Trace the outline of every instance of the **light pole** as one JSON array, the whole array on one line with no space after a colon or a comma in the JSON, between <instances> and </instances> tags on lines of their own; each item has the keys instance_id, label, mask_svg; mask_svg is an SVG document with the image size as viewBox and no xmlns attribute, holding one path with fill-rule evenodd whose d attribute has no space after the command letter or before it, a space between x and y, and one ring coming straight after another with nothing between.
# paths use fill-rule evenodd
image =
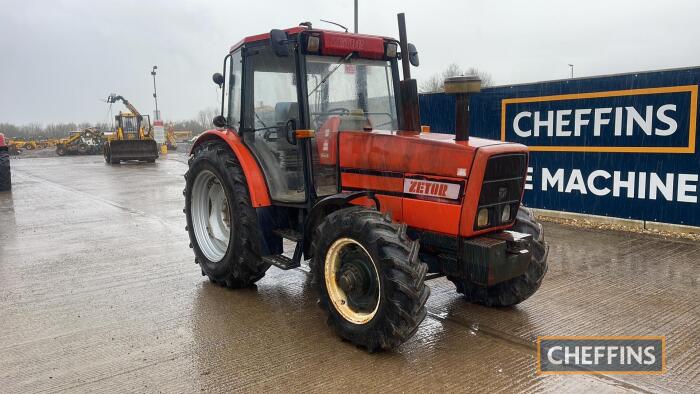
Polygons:
<instances>
[{"instance_id":1,"label":"light pole","mask_svg":"<svg viewBox=\"0 0 700 394\"><path fill-rule=\"evenodd\" d=\"M358 33L358 0L354 0L354 33Z\"/></svg>"},{"instance_id":2,"label":"light pole","mask_svg":"<svg viewBox=\"0 0 700 394\"><path fill-rule=\"evenodd\" d=\"M574 76L574 64L568 64L569 68L570 66L571 78L575 77Z\"/></svg>"},{"instance_id":3,"label":"light pole","mask_svg":"<svg viewBox=\"0 0 700 394\"><path fill-rule=\"evenodd\" d=\"M151 73L153 77L153 81L154 91L153 95L155 103L155 117L154 115L155 120L160 120L160 114L158 110L157 100L156 79L156 74L157 66L153 66Z\"/></svg>"}]
</instances>

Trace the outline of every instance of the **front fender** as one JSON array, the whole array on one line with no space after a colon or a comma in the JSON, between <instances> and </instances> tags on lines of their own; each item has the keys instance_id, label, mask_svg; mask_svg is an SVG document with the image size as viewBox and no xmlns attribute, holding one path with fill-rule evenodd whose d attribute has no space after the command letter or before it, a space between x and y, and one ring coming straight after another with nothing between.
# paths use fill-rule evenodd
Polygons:
<instances>
[{"instance_id":1,"label":"front fender","mask_svg":"<svg viewBox=\"0 0 700 394\"><path fill-rule=\"evenodd\" d=\"M356 191L354 192L343 192L328 196L322 199L315 204L310 211L304 223L303 246L304 255L307 259L311 257L311 251L310 249L312 236L315 229L327 215L336 210L348 207L352 201L362 197L366 197L374 202L375 209L380 212L380 202L372 191Z\"/></svg>"},{"instance_id":2,"label":"front fender","mask_svg":"<svg viewBox=\"0 0 700 394\"><path fill-rule=\"evenodd\" d=\"M246 179L251 200L252 206L255 208L268 206L272 205L266 181L262 170L250 151L245 145L239 136L231 129L214 129L206 131L199 136L193 145L189 153L191 154L196 147L207 141L217 140L221 140L227 143L237 158L241 166Z\"/></svg>"}]
</instances>

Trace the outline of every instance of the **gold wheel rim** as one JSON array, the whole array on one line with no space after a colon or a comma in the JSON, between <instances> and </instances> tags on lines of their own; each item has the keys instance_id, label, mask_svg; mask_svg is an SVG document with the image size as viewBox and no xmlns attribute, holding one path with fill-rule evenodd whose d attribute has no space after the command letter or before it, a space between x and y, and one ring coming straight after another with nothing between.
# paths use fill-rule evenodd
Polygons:
<instances>
[{"instance_id":1,"label":"gold wheel rim","mask_svg":"<svg viewBox=\"0 0 700 394\"><path fill-rule=\"evenodd\" d=\"M326 254L324 269L324 275L326 288L330 299L336 311L346 320L355 324L365 324L372 320L378 310L381 298L381 283L376 266L372 258L365 248L358 242L350 238L340 238L333 243ZM347 301L347 296L344 290L338 284L337 275L340 268L340 251L351 245L357 245L366 255L372 265L378 287L376 304L374 308L371 312L366 312L356 311L352 309Z\"/></svg>"}]
</instances>

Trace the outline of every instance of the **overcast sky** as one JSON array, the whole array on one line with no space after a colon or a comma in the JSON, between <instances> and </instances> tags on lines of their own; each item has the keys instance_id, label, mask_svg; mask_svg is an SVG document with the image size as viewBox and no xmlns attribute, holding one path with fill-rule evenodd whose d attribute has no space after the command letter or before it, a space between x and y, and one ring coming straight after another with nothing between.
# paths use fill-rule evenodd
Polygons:
<instances>
[{"instance_id":1,"label":"overcast sky","mask_svg":"<svg viewBox=\"0 0 700 394\"><path fill-rule=\"evenodd\" d=\"M330 28L318 19L329 19L353 28L353 0L278 1L274 0L220 1L209 0L121 1L0 0L0 122L24 123L35 122L108 121L108 105L100 101L113 91L125 96L146 114L153 111L151 67L158 64L159 107L166 121L193 118L199 110L217 105L216 90L210 75L221 69L222 60L231 45L245 36L293 26L303 21L310 21L317 27ZM700 65L700 0L639 1L623 0L475 1L404 1L360 0L360 32L398 37L396 18L398 12L406 12L409 41L416 43L422 64L413 74L420 81L453 62L465 68L475 66L490 72L498 85L564 78L569 75L569 63L575 64L575 76L582 76Z\"/></svg>"}]
</instances>

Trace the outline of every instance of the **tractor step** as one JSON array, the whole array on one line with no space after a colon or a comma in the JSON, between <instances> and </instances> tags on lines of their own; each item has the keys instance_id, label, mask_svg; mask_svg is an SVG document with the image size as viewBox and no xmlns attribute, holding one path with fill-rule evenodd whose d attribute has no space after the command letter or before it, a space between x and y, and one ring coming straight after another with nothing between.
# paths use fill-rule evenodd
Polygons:
<instances>
[{"instance_id":1,"label":"tractor step","mask_svg":"<svg viewBox=\"0 0 700 394\"><path fill-rule=\"evenodd\" d=\"M263 256L262 258L264 262L275 266L281 269L286 270L293 269L299 267L301 263L296 262L292 259L283 255L269 255L267 256Z\"/></svg>"},{"instance_id":2,"label":"tractor step","mask_svg":"<svg viewBox=\"0 0 700 394\"><path fill-rule=\"evenodd\" d=\"M283 238L286 239L296 242L302 240L303 236L303 234L295 230L291 229L277 229L273 231L273 232Z\"/></svg>"}]
</instances>

